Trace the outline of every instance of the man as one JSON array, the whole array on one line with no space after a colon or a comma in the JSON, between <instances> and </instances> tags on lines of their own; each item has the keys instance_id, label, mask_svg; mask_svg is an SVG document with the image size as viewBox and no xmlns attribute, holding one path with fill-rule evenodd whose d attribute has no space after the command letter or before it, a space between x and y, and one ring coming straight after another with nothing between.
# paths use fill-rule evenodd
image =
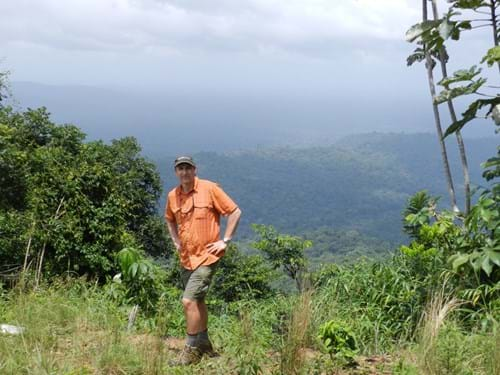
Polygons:
<instances>
[{"instance_id":1,"label":"man","mask_svg":"<svg viewBox=\"0 0 500 375\"><path fill-rule=\"evenodd\" d=\"M184 290L182 298L187 328L187 335L186 344L179 359L175 364L186 365L199 362L204 353L210 356L216 356L208 336L207 326L208 314L207 307L204 300L219 260L223 255L236 230L241 214L240 209L217 184L207 180L199 179L196 175L196 166L194 160L188 156L181 156L174 161L174 169L180 185L168 193L165 215L166 221L171 238L179 253L181 266L181 274ZM220 239L220 215L227 216L227 225L223 239Z\"/></svg>"}]
</instances>

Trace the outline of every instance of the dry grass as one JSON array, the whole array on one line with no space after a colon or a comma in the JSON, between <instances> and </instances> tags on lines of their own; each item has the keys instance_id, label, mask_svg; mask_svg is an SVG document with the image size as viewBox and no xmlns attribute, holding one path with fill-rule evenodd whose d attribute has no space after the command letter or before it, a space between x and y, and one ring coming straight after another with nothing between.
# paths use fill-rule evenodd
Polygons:
<instances>
[{"instance_id":1,"label":"dry grass","mask_svg":"<svg viewBox=\"0 0 500 375\"><path fill-rule=\"evenodd\" d=\"M444 295L444 286L442 290L434 295L423 314L420 324L420 333L418 343L418 349L417 362L418 366L422 372L431 375L440 373L438 358L436 356L436 345L440 330L449 314L462 304L455 298L450 298Z\"/></svg>"},{"instance_id":2,"label":"dry grass","mask_svg":"<svg viewBox=\"0 0 500 375\"><path fill-rule=\"evenodd\" d=\"M305 361L305 351L302 349L307 345L308 337L308 330L311 319L312 311L311 301L312 299L312 291L306 291L301 294L297 302L293 307L286 335L282 346L280 360L280 369L282 374L300 374L303 369Z\"/></svg>"}]
</instances>

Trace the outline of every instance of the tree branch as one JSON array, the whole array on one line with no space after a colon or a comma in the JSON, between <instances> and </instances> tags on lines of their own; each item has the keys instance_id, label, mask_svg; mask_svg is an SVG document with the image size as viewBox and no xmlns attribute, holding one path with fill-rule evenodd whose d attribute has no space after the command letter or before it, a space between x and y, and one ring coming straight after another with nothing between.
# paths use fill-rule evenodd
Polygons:
<instances>
[{"instance_id":1,"label":"tree branch","mask_svg":"<svg viewBox=\"0 0 500 375\"><path fill-rule=\"evenodd\" d=\"M471 27L471 29L476 29L484 27L489 27L492 25L490 24L486 24L484 25L479 25Z\"/></svg>"},{"instance_id":2,"label":"tree branch","mask_svg":"<svg viewBox=\"0 0 500 375\"><path fill-rule=\"evenodd\" d=\"M497 96L495 95L491 95L478 92L474 93L481 96L492 98L494 98Z\"/></svg>"}]
</instances>

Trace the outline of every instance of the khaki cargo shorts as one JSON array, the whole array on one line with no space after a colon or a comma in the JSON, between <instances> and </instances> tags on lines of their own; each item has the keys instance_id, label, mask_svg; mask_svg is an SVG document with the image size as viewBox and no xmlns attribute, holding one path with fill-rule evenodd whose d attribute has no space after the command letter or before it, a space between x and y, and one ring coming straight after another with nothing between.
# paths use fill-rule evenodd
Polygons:
<instances>
[{"instance_id":1,"label":"khaki cargo shorts","mask_svg":"<svg viewBox=\"0 0 500 375\"><path fill-rule=\"evenodd\" d=\"M181 267L181 277L184 289L183 298L191 300L203 301L209 289L210 284L213 277L215 273L219 262L218 262L205 266L200 266L194 270L189 270Z\"/></svg>"}]
</instances>

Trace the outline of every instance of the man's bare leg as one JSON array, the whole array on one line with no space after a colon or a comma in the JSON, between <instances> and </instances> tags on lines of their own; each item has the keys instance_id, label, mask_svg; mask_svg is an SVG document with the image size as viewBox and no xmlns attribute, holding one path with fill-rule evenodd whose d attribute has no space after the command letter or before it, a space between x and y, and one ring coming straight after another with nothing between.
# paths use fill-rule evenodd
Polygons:
<instances>
[{"instance_id":1,"label":"man's bare leg","mask_svg":"<svg viewBox=\"0 0 500 375\"><path fill-rule=\"evenodd\" d=\"M188 335L197 335L200 330L202 315L199 307L199 303L197 301L183 298L182 301L184 307L184 311L186 320L187 330Z\"/></svg>"},{"instance_id":2,"label":"man's bare leg","mask_svg":"<svg viewBox=\"0 0 500 375\"><path fill-rule=\"evenodd\" d=\"M169 363L174 366L183 365L188 365L199 362L202 358L203 352L198 346L198 333L200 329L200 321L201 319L199 307L197 301L184 298L182 300L186 321L186 329L187 331L186 344L178 359Z\"/></svg>"}]
</instances>

